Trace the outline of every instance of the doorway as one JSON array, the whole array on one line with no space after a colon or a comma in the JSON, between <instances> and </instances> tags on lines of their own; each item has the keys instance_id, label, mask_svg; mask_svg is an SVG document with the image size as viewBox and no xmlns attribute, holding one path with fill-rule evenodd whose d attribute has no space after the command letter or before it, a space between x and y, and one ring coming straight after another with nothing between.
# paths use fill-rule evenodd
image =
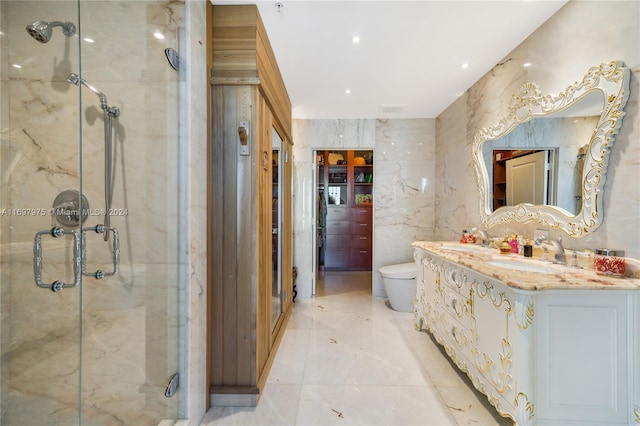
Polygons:
<instances>
[{"instance_id":1,"label":"doorway","mask_svg":"<svg viewBox=\"0 0 640 426\"><path fill-rule=\"evenodd\" d=\"M314 210L316 229L314 237L314 279L313 294L316 294L318 284L325 285L328 281L324 278L331 278L332 286L337 282L335 278L341 276L368 273L370 283L373 254L373 191L374 169L373 150L345 149L314 150L316 202Z\"/></svg>"}]
</instances>

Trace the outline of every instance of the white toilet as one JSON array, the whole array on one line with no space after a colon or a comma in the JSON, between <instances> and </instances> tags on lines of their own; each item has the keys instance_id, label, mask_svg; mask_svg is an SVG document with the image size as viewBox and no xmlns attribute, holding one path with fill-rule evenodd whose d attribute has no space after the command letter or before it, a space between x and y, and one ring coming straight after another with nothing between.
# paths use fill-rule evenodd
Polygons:
<instances>
[{"instance_id":1,"label":"white toilet","mask_svg":"<svg viewBox=\"0 0 640 426\"><path fill-rule=\"evenodd\" d=\"M404 312L414 312L414 302L416 291L416 276L417 274L415 262L383 266L379 270L382 276L383 284L386 293L390 304L393 310Z\"/></svg>"}]
</instances>

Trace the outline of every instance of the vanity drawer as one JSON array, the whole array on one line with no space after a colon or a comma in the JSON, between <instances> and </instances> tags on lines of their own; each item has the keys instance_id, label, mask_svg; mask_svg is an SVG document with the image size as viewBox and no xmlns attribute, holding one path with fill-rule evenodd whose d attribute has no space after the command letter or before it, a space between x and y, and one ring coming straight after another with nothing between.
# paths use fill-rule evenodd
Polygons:
<instances>
[{"instance_id":1,"label":"vanity drawer","mask_svg":"<svg viewBox=\"0 0 640 426\"><path fill-rule=\"evenodd\" d=\"M470 276L468 272L458 267L448 263L440 275L441 283L445 286L456 291L468 299L470 296L471 283L474 278Z\"/></svg>"},{"instance_id":2,"label":"vanity drawer","mask_svg":"<svg viewBox=\"0 0 640 426\"><path fill-rule=\"evenodd\" d=\"M454 361L460 361L472 359L473 337L471 330L463 326L455 319L449 315L443 315L441 325L441 337L448 342L450 347L455 348L456 352Z\"/></svg>"},{"instance_id":3,"label":"vanity drawer","mask_svg":"<svg viewBox=\"0 0 640 426\"><path fill-rule=\"evenodd\" d=\"M468 329L472 329L471 314L471 304L470 299L463 296L456 291L443 286L440 293L442 305L444 308L445 312L459 322L461 327Z\"/></svg>"}]
</instances>

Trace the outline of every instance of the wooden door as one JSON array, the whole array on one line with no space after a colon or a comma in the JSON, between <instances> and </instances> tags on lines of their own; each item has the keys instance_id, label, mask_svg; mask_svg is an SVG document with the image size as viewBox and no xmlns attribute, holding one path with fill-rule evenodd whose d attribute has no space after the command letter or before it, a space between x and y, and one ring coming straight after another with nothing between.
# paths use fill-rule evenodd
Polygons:
<instances>
[{"instance_id":1,"label":"wooden door","mask_svg":"<svg viewBox=\"0 0 640 426\"><path fill-rule=\"evenodd\" d=\"M506 205L517 205L523 203L538 205L546 204L546 198L548 182L547 163L547 155L546 151L541 151L506 161Z\"/></svg>"}]
</instances>

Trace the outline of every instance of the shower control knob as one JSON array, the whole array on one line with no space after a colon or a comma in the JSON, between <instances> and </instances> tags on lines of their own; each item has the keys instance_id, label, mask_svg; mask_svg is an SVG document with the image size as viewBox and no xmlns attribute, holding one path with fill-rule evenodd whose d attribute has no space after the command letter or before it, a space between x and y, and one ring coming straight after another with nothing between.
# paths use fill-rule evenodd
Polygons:
<instances>
[{"instance_id":1,"label":"shower control knob","mask_svg":"<svg viewBox=\"0 0 640 426\"><path fill-rule=\"evenodd\" d=\"M63 283L59 281L54 281L51 286L51 290L54 292L59 292L64 288L64 284Z\"/></svg>"},{"instance_id":2,"label":"shower control knob","mask_svg":"<svg viewBox=\"0 0 640 426\"><path fill-rule=\"evenodd\" d=\"M97 279L101 279L105 277L105 273L103 271L99 270L98 269L95 273L95 278Z\"/></svg>"}]
</instances>

